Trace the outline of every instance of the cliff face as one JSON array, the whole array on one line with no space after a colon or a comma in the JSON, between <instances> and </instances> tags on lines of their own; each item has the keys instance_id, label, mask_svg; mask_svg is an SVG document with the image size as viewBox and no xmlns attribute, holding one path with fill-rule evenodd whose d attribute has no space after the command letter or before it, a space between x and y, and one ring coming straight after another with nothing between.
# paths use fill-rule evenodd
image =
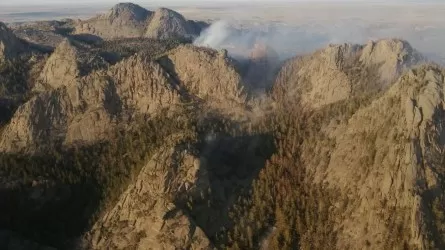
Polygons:
<instances>
[{"instance_id":1,"label":"cliff face","mask_svg":"<svg viewBox=\"0 0 445 250\"><path fill-rule=\"evenodd\" d=\"M333 224L337 231L336 248L341 249L360 249L364 246L374 249L399 248L407 247L411 249L429 249L433 246L441 248L444 240L440 236L442 223L438 218L442 206L441 195L444 181L441 176L443 166L441 153L444 149L443 139L443 111L444 71L436 66L424 66L407 72L384 94L356 112L344 122L327 122L318 135L304 143L305 149L302 153L306 167L316 183L326 185L338 194L337 201L332 208ZM314 159L312 152L326 152L327 156Z\"/></svg>"},{"instance_id":2,"label":"cliff face","mask_svg":"<svg viewBox=\"0 0 445 250\"><path fill-rule=\"evenodd\" d=\"M78 48L66 39L59 44L55 50L47 60L38 80L38 84L37 88L48 88L53 89L62 86L71 84L81 77L86 75L92 71L97 69L104 68L108 65L106 61L99 56L93 53L89 53L86 49Z\"/></svg>"},{"instance_id":3,"label":"cliff face","mask_svg":"<svg viewBox=\"0 0 445 250\"><path fill-rule=\"evenodd\" d=\"M228 57L223 53L209 49L199 48L189 45L185 45L174 49L158 59L159 63L170 72L179 82L187 92L211 104L215 107L228 110L226 109L244 105L245 99L245 95L242 88L241 78Z\"/></svg>"},{"instance_id":4,"label":"cliff face","mask_svg":"<svg viewBox=\"0 0 445 250\"><path fill-rule=\"evenodd\" d=\"M378 91L385 88L401 75L400 74L410 67L422 61L422 57L405 41L392 39L393 40L382 40L374 42L370 42L365 46L348 44L338 45L330 45L328 48L320 50L311 55L303 56L290 60L282 69L277 80L277 85L281 86L285 89L289 96L297 96L301 97L304 103L313 107L318 107L349 98L357 93Z\"/></svg>"},{"instance_id":5,"label":"cliff face","mask_svg":"<svg viewBox=\"0 0 445 250\"><path fill-rule=\"evenodd\" d=\"M36 89L39 93L18 109L2 136L1 144L4 151L35 150L41 145L48 145L48 143L62 143L70 145L76 142L91 143L107 137L107 133L113 130L114 125L129 123L133 117L144 115L148 117L155 116L160 109L173 108L182 100L197 101L214 109L219 109L234 113L234 108L242 110L245 98L242 91L241 78L228 59L215 51L199 49L192 46L183 46L169 52L155 61L142 54L133 56L105 69L106 63L97 55L82 52L68 41L64 41L48 59L40 75Z\"/></svg>"},{"instance_id":6,"label":"cliff face","mask_svg":"<svg viewBox=\"0 0 445 250\"><path fill-rule=\"evenodd\" d=\"M186 138L185 134L175 134L155 153L142 169L137 178L125 191L111 210L106 213L94 226L88 238L91 249L121 249L131 245L136 249L212 249L212 245L203 231L194 221L191 217L173 203L178 197L199 197L201 192L209 188L209 179L205 169L200 163L200 159L187 152L185 145L180 143Z\"/></svg>"},{"instance_id":7,"label":"cliff face","mask_svg":"<svg viewBox=\"0 0 445 250\"><path fill-rule=\"evenodd\" d=\"M114 124L130 119L134 115L141 114L154 115L158 109L174 105L178 100L178 94L160 66L139 56L134 56L115 65L108 70L96 71L87 76L77 79L66 85L62 85L55 89L41 93L20 107L3 133L1 143L3 150L10 151L20 150L29 148L36 149L50 142L62 142L70 144L76 142L91 142L105 137Z\"/></svg>"}]
</instances>

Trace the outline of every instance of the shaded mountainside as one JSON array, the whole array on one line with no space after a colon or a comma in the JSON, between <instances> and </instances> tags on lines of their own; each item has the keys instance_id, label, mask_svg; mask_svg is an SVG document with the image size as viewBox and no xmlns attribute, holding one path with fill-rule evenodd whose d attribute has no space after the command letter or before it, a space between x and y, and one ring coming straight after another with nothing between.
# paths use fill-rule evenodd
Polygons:
<instances>
[{"instance_id":1,"label":"shaded mountainside","mask_svg":"<svg viewBox=\"0 0 445 250\"><path fill-rule=\"evenodd\" d=\"M8 59L12 59L25 50L25 44L16 37L13 33L4 23L0 22L0 62Z\"/></svg>"},{"instance_id":2,"label":"shaded mountainside","mask_svg":"<svg viewBox=\"0 0 445 250\"><path fill-rule=\"evenodd\" d=\"M275 51L258 43L245 62L232 60L225 51L193 46L175 38L191 38L206 25L185 20L179 13L163 8L153 12L133 4L125 3L117 5L107 13L86 21L43 22L36 25L46 32L63 34L58 42L42 44L56 49L39 50L14 35L23 32L26 26L11 26L14 32L0 24L0 127L0 200L9 202L0 202L0 249L310 249L443 249L445 245L444 168L445 136L445 69L435 64L422 64L425 59L405 41L394 39L372 41L364 45L343 44L331 45L312 54L295 57L281 65ZM74 25L78 33L86 32L107 39L98 43L85 43L69 32Z\"/></svg>"}]
</instances>

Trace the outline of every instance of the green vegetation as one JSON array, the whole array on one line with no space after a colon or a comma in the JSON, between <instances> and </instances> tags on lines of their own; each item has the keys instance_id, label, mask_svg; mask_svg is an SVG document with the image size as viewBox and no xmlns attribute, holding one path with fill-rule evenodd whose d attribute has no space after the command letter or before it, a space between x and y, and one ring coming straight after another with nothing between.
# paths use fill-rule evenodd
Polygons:
<instances>
[{"instance_id":1,"label":"green vegetation","mask_svg":"<svg viewBox=\"0 0 445 250\"><path fill-rule=\"evenodd\" d=\"M114 63L122 59L133 55L137 53L143 53L151 58L154 58L182 44L189 43L189 41L176 39L160 40L145 38L127 38L123 39L117 39L103 42L96 46L95 50L97 50L108 62Z\"/></svg>"},{"instance_id":2,"label":"green vegetation","mask_svg":"<svg viewBox=\"0 0 445 250\"><path fill-rule=\"evenodd\" d=\"M79 235L89 228L107 206L115 201L130 182L138 173L152 152L167 140L168 136L178 132L184 135L193 127L192 120L183 116L158 118L148 121L140 120L135 127L129 131L118 131L113 140L94 145L71 148L62 148L55 146L44 155L0 154L0 174L3 178L2 183L5 187L0 193L0 198L8 203L1 206L0 224L39 242L61 247L67 244L66 240Z\"/></svg>"},{"instance_id":3,"label":"green vegetation","mask_svg":"<svg viewBox=\"0 0 445 250\"><path fill-rule=\"evenodd\" d=\"M0 62L0 126L4 124L9 121L13 114L16 109L19 105L26 98L26 94L29 89L29 86L27 80L29 68L28 64L22 59L17 59L12 61L6 60Z\"/></svg>"}]
</instances>

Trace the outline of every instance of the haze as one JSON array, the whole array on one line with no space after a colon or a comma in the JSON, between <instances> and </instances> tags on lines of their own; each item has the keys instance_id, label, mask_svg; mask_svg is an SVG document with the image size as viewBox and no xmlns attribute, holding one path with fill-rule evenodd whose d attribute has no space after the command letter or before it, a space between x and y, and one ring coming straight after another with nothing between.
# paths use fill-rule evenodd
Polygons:
<instances>
[{"instance_id":1,"label":"haze","mask_svg":"<svg viewBox=\"0 0 445 250\"><path fill-rule=\"evenodd\" d=\"M445 60L445 14L445 4L440 1L394 1L390 3L382 1L363 1L359 0L341 1L335 0L320 2L299 1L287 2L257 1L253 2L238 1L238 4L242 3L243 7L236 6L235 1L222 1L213 2L196 0L192 1L174 0L176 1L133 1L145 7L153 9L160 6L166 6L178 11L190 19L211 21L222 20L231 25L242 27L257 31L275 31L268 39L279 53L287 57L300 53L305 53L324 46L330 43L364 43L368 40L392 37L405 39L426 56L434 61L444 64ZM75 7L68 1L61 1L51 0L41 1L36 5L31 7L24 4L37 4L33 1L19 0L12 4L3 2L0 11L0 21L15 22L34 20L59 19L67 17L74 18L87 18L106 10L119 1L100 1L93 4L87 4L78 0ZM218 43L214 47L225 47Z\"/></svg>"}]
</instances>

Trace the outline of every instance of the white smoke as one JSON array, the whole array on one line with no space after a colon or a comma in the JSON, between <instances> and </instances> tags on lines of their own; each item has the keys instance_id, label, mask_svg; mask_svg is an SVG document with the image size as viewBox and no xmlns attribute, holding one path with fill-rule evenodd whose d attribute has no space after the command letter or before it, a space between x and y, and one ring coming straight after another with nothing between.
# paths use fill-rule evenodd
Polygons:
<instances>
[{"instance_id":1,"label":"white smoke","mask_svg":"<svg viewBox=\"0 0 445 250\"><path fill-rule=\"evenodd\" d=\"M224 21L219 21L214 23L210 26L210 27L203 31L201 35L194 41L194 44L198 46L202 46L214 48L219 48L224 45L225 41L230 37L230 27L228 23Z\"/></svg>"},{"instance_id":2,"label":"white smoke","mask_svg":"<svg viewBox=\"0 0 445 250\"><path fill-rule=\"evenodd\" d=\"M232 57L239 58L244 58L248 56L249 52L256 43L262 43L275 50L282 60L290 58L299 53L305 53L326 45L327 39L316 34L312 34L297 27L289 26L282 24L276 24L272 23L259 25L250 25L242 27L237 27L237 24L222 20L214 23L200 34L199 38L195 39L194 44L198 46L209 47L215 49L226 49Z\"/></svg>"},{"instance_id":3,"label":"white smoke","mask_svg":"<svg viewBox=\"0 0 445 250\"><path fill-rule=\"evenodd\" d=\"M216 49L226 49L232 57L239 58L245 58L252 48L255 43L260 42L275 50L282 61L300 54L312 53L316 49L323 48L332 43L335 44L343 43L364 44L370 40L375 40L385 38L398 38L405 39L415 48L434 61L445 64L445 53L442 45L444 38L440 34L445 28L437 28L427 23L422 25L418 24L414 30L412 25L392 23L381 23L371 22L357 18L346 18L335 20L329 20L332 22L317 21L294 25L290 24L269 22L260 24L255 24L251 22L242 23L244 26L228 21L218 21L214 23L201 34L194 42L195 45L208 47Z\"/></svg>"}]
</instances>

